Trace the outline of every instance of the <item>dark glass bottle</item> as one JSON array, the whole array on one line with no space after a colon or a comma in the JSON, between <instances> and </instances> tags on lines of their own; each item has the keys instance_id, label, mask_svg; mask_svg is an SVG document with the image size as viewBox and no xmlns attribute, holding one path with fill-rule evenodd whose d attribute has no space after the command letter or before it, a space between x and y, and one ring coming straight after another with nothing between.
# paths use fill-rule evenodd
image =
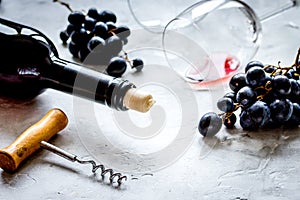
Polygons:
<instances>
[{"instance_id":1,"label":"dark glass bottle","mask_svg":"<svg viewBox=\"0 0 300 200\"><path fill-rule=\"evenodd\" d=\"M129 109L124 104L124 97L127 92L136 86L128 81L110 76L99 72L94 71L82 66L59 58L56 48L51 41L38 30L6 20L0 18L0 23L4 24L15 29L18 34L10 34L0 33L0 93L11 97L26 98L31 98L39 94L48 88L50 88L92 100L118 110L125 110ZM21 34L22 28L28 28L38 33L29 35ZM36 35L41 36L43 40L35 39Z\"/></svg>"}]
</instances>

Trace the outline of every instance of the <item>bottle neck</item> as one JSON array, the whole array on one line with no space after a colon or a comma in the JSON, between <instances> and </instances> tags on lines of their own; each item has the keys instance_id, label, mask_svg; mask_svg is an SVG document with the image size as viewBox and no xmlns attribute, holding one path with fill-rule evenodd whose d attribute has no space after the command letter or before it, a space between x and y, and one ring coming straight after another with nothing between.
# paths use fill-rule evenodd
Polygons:
<instances>
[{"instance_id":1,"label":"bottle neck","mask_svg":"<svg viewBox=\"0 0 300 200\"><path fill-rule=\"evenodd\" d=\"M41 78L45 84L45 87L54 89L77 96L97 102L108 106L117 110L127 110L123 103L126 92L130 89L135 87L133 84L125 80L113 77L107 75L87 68L77 64L54 57L52 57L51 67L47 68L47 70Z\"/></svg>"}]
</instances>

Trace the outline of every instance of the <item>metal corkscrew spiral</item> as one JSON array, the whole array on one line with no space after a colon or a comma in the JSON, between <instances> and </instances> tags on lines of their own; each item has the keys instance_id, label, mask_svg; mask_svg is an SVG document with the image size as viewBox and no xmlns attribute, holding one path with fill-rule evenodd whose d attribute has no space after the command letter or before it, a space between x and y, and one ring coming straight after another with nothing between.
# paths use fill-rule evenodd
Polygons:
<instances>
[{"instance_id":1,"label":"metal corkscrew spiral","mask_svg":"<svg viewBox=\"0 0 300 200\"><path fill-rule=\"evenodd\" d=\"M107 170L102 164L98 165L96 163L94 160L81 160L75 155L65 151L65 150L58 148L58 147L44 141L41 142L41 147L54 153L68 160L73 162L77 162L81 164L91 164L92 166L92 172L95 173L99 169L101 169L101 175L103 179L108 172L109 174L110 185L111 184L113 184L113 180L117 180L118 186L119 187L122 183L123 180L127 180L127 176L125 176L120 173L114 173L114 170L109 168Z\"/></svg>"}]
</instances>

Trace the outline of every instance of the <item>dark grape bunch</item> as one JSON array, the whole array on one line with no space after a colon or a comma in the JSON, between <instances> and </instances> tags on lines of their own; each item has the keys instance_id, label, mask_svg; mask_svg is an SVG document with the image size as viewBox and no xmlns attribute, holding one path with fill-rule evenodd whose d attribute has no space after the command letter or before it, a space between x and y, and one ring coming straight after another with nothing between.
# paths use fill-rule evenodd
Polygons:
<instances>
[{"instance_id":1,"label":"dark grape bunch","mask_svg":"<svg viewBox=\"0 0 300 200\"><path fill-rule=\"evenodd\" d=\"M117 17L112 11L106 10L99 11L95 8L90 8L86 14L81 11L73 11L68 4L64 3L71 12L68 17L69 24L65 30L60 32L60 38L64 44L68 45L68 49L73 56L83 62L89 54L91 57L92 63L87 64L102 65L110 64L105 71L110 75L120 77L126 70L127 63L129 63L131 67L136 69L136 71L141 71L143 64L140 59L129 60L127 54L119 57L119 54L124 52L122 47L128 42L128 38L131 32L128 26L124 25L117 25Z\"/></svg>"},{"instance_id":2,"label":"dark grape bunch","mask_svg":"<svg viewBox=\"0 0 300 200\"><path fill-rule=\"evenodd\" d=\"M276 128L280 127L289 128L294 128L300 126L300 47L299 49L294 64L288 67L281 67L279 62L277 66L271 65L265 65L258 61L250 61L245 68L245 73L238 73L232 76L231 80L229 82L229 86L232 91L227 93L217 101L217 107L223 113L219 114L212 112L210 112L204 115L200 120L198 128L199 132L204 136L213 136L219 131L223 123L227 129L233 128L237 120L236 110L240 110L239 119L241 127L245 130L257 130L261 128Z\"/></svg>"}]
</instances>

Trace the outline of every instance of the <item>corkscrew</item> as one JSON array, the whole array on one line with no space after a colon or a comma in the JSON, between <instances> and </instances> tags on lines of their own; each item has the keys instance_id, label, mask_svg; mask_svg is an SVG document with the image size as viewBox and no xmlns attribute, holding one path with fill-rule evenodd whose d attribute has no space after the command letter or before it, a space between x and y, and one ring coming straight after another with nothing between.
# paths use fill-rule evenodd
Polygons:
<instances>
[{"instance_id":1,"label":"corkscrew","mask_svg":"<svg viewBox=\"0 0 300 200\"><path fill-rule=\"evenodd\" d=\"M120 173L114 173L114 170L112 169L106 169L104 165L101 164L99 165L98 166L94 160L84 160L78 159L78 157L77 156L55 146L47 142L43 141L41 143L41 147L54 153L68 160L73 162L77 162L81 164L91 164L92 166L92 172L95 173L99 168L101 171L101 175L103 179L108 172L109 174L110 185L111 184L113 184L113 182L116 178L118 185L119 186L120 186L122 182L122 180L127 180L127 176L124 176Z\"/></svg>"},{"instance_id":2,"label":"corkscrew","mask_svg":"<svg viewBox=\"0 0 300 200\"><path fill-rule=\"evenodd\" d=\"M103 180L107 174L109 174L109 181L112 186L115 180L119 188L123 180L127 180L127 176L125 176L120 173L115 173L113 169L105 168L103 164L97 165L94 160L81 160L77 156L47 142L53 136L60 131L64 129L67 125L68 121L67 117L64 112L59 109L52 109L39 121L30 127L21 134L13 143L6 147L0 150L0 167L6 172L12 173L16 171L23 160L24 160L33 153L40 148L48 150L68 160L73 162L77 162L81 164L92 164L92 172L95 174L97 170L101 170L101 175Z\"/></svg>"}]
</instances>

